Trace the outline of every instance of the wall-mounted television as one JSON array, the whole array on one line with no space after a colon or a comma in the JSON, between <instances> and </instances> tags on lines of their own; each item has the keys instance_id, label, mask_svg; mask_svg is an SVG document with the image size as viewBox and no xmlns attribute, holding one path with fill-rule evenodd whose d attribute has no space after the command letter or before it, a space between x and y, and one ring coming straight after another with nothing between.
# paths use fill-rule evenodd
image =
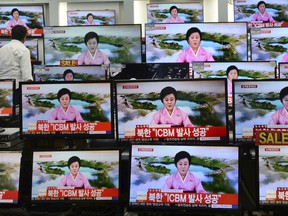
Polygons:
<instances>
[{"instance_id":1,"label":"wall-mounted television","mask_svg":"<svg viewBox=\"0 0 288 216\"><path fill-rule=\"evenodd\" d=\"M107 77L107 73L108 69L107 65L94 65L68 66L46 65L34 65L33 70L34 80L37 81L77 81L98 80L105 80ZM72 77L69 76L70 73Z\"/></svg>"},{"instance_id":2,"label":"wall-mounted television","mask_svg":"<svg viewBox=\"0 0 288 216\"><path fill-rule=\"evenodd\" d=\"M120 25L90 26L56 26L52 27L46 26L44 28L44 60L46 65L62 65L62 62L66 63L71 61L75 64L102 64L106 62L102 60L100 61L98 57L99 49L102 53L100 57L104 60L107 57L110 63L142 63L141 42L141 24L126 24ZM90 56L84 41L84 36L90 32L96 32L99 37L97 56ZM83 54L85 58L83 63L78 61L79 54ZM115 34L115 29L117 29L117 34ZM91 33L86 38L90 38Z\"/></svg>"},{"instance_id":3,"label":"wall-mounted television","mask_svg":"<svg viewBox=\"0 0 288 216\"><path fill-rule=\"evenodd\" d=\"M173 141L200 142L204 143L209 142L217 143L218 142L225 143L227 140L227 108L226 85L226 79L207 79L195 80L182 79L180 80L173 79L169 80L138 80L115 81L116 101L117 139L121 142L150 141L156 142L159 141Z\"/></svg>"},{"instance_id":4,"label":"wall-mounted television","mask_svg":"<svg viewBox=\"0 0 288 216\"><path fill-rule=\"evenodd\" d=\"M247 23L210 23L165 23L147 24L145 25L146 39L146 62L151 63L172 62L176 62L180 53L190 47L186 39L186 32L192 27L198 28L202 33L202 38L200 46L210 53L215 61L247 61L248 59ZM198 59L203 57L199 52Z\"/></svg>"},{"instance_id":5,"label":"wall-mounted television","mask_svg":"<svg viewBox=\"0 0 288 216\"><path fill-rule=\"evenodd\" d=\"M6 5L8 4L2 5L0 3L0 35L5 36L10 36L11 34L11 29L14 25L18 24L26 26L28 30L27 34L30 36L34 37L34 36L38 37L43 35L44 19L44 10L43 5L32 5L28 4ZM18 10L17 15L15 15L15 9ZM18 18L16 22L14 17ZM14 16L13 18L12 14L12 10L13 12Z\"/></svg>"},{"instance_id":6,"label":"wall-mounted television","mask_svg":"<svg viewBox=\"0 0 288 216\"><path fill-rule=\"evenodd\" d=\"M112 25L116 24L116 17L115 10L110 10L106 9L108 10L71 10L67 11L67 24L68 26L73 25Z\"/></svg>"},{"instance_id":7,"label":"wall-mounted television","mask_svg":"<svg viewBox=\"0 0 288 216\"><path fill-rule=\"evenodd\" d=\"M12 207L12 205L16 205L19 204L20 198L19 194L20 182L20 173L21 161L22 153L18 151L1 151L0 154L0 192L1 196L0 197L0 206L2 207L7 205L8 206Z\"/></svg>"},{"instance_id":8,"label":"wall-mounted television","mask_svg":"<svg viewBox=\"0 0 288 216\"><path fill-rule=\"evenodd\" d=\"M20 111L20 134L24 137L38 138L44 135L48 136L75 137L113 138L114 134L112 92L112 86L111 81L72 81L60 82L24 82L20 83L21 98Z\"/></svg>"},{"instance_id":9,"label":"wall-mounted television","mask_svg":"<svg viewBox=\"0 0 288 216\"><path fill-rule=\"evenodd\" d=\"M151 3L147 4L147 23L158 23L177 22L185 23L198 22L202 22L204 21L203 10L203 3L199 1L200 2L178 3L180 2L174 3ZM178 13L178 18L174 17L175 20L173 20L170 13L170 9L172 10L174 7Z\"/></svg>"},{"instance_id":10,"label":"wall-mounted television","mask_svg":"<svg viewBox=\"0 0 288 216\"><path fill-rule=\"evenodd\" d=\"M0 118L13 117L11 116L15 115L15 97L15 80L13 79L0 79Z\"/></svg>"},{"instance_id":11,"label":"wall-mounted television","mask_svg":"<svg viewBox=\"0 0 288 216\"><path fill-rule=\"evenodd\" d=\"M288 76L288 62L279 62L278 64L279 76L280 80L282 78L286 78L287 80Z\"/></svg>"},{"instance_id":12,"label":"wall-mounted television","mask_svg":"<svg viewBox=\"0 0 288 216\"><path fill-rule=\"evenodd\" d=\"M120 183L120 151L116 149L99 149L95 150L80 150L74 151L70 150L52 151L33 150L32 170L31 204L33 207L50 206L73 206L104 205L115 204L119 203L119 199L120 195L119 191Z\"/></svg>"},{"instance_id":13,"label":"wall-mounted television","mask_svg":"<svg viewBox=\"0 0 288 216\"><path fill-rule=\"evenodd\" d=\"M227 210L237 210L239 206L239 151L237 146L194 146L181 145L181 142L177 142L177 145L172 146L162 145L132 145L130 156L130 180L129 203L129 208L141 211L163 211L170 212L174 210L184 212L190 212L199 210L212 211Z\"/></svg>"}]
</instances>

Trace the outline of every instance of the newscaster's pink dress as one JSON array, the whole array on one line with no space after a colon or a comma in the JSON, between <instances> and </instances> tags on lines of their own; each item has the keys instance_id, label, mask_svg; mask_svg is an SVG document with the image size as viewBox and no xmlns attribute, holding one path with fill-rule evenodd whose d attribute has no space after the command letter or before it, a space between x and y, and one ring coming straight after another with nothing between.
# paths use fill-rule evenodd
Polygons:
<instances>
[{"instance_id":1,"label":"newscaster's pink dress","mask_svg":"<svg viewBox=\"0 0 288 216\"><path fill-rule=\"evenodd\" d=\"M191 48L190 46L189 48L188 48L184 50L180 53L176 62L184 62L191 63L195 61L215 61L211 53L205 50L204 48L200 47L199 48L196 54L195 54Z\"/></svg>"},{"instance_id":2,"label":"newscaster's pink dress","mask_svg":"<svg viewBox=\"0 0 288 216\"><path fill-rule=\"evenodd\" d=\"M87 177L82 174L83 173L78 172L78 173L75 179L73 177L71 173L66 174L61 180L58 186L59 187L70 187L81 188L90 189L92 188L89 182Z\"/></svg>"},{"instance_id":3,"label":"newscaster's pink dress","mask_svg":"<svg viewBox=\"0 0 288 216\"><path fill-rule=\"evenodd\" d=\"M184 23L185 22L182 18L181 19L178 15L175 20L173 17L170 17L164 20L164 23Z\"/></svg>"},{"instance_id":4,"label":"newscaster's pink dress","mask_svg":"<svg viewBox=\"0 0 288 216\"><path fill-rule=\"evenodd\" d=\"M110 64L110 62L108 58L102 51L98 50L96 52L94 56L92 56L90 52L88 50L80 54L80 56L78 58L78 65L91 65L106 64Z\"/></svg>"},{"instance_id":5,"label":"newscaster's pink dress","mask_svg":"<svg viewBox=\"0 0 288 216\"><path fill-rule=\"evenodd\" d=\"M177 173L172 174L167 178L163 187L163 189L180 189L186 191L190 191L196 193L207 193L203 187L200 179L192 173L190 172L187 173L185 179L183 180L180 175L178 171Z\"/></svg>"},{"instance_id":6,"label":"newscaster's pink dress","mask_svg":"<svg viewBox=\"0 0 288 216\"><path fill-rule=\"evenodd\" d=\"M282 61L283 62L288 62L288 53L287 53L283 56Z\"/></svg>"},{"instance_id":7,"label":"newscaster's pink dress","mask_svg":"<svg viewBox=\"0 0 288 216\"><path fill-rule=\"evenodd\" d=\"M70 105L65 113L64 108L63 110L62 106L59 106L54 109L51 114L49 120L62 120L76 122L84 122L84 121L79 111L75 108L71 106Z\"/></svg>"},{"instance_id":8,"label":"newscaster's pink dress","mask_svg":"<svg viewBox=\"0 0 288 216\"><path fill-rule=\"evenodd\" d=\"M227 85L228 91L228 95L231 95L233 90L232 89L232 83L228 78L227 81Z\"/></svg>"},{"instance_id":9,"label":"newscaster's pink dress","mask_svg":"<svg viewBox=\"0 0 288 216\"><path fill-rule=\"evenodd\" d=\"M271 22L276 22L270 14L265 12L263 15L259 12L255 14L254 14L251 20L252 21L256 21Z\"/></svg>"},{"instance_id":10,"label":"newscaster's pink dress","mask_svg":"<svg viewBox=\"0 0 288 216\"><path fill-rule=\"evenodd\" d=\"M280 109L273 114L269 123L269 125L288 125L288 113L285 108L282 108Z\"/></svg>"},{"instance_id":11,"label":"newscaster's pink dress","mask_svg":"<svg viewBox=\"0 0 288 216\"><path fill-rule=\"evenodd\" d=\"M6 29L11 29L15 26L17 25L21 25L24 26L28 31L29 28L25 22L23 20L19 19L17 21L14 19L9 21L8 22L8 23L6 27Z\"/></svg>"},{"instance_id":12,"label":"newscaster's pink dress","mask_svg":"<svg viewBox=\"0 0 288 216\"><path fill-rule=\"evenodd\" d=\"M150 125L162 124L166 124L174 126L185 127L194 127L194 126L191 122L187 114L180 109L176 107L174 107L174 109L171 115L170 116L168 112L165 107L159 110L154 114L150 123Z\"/></svg>"}]
</instances>

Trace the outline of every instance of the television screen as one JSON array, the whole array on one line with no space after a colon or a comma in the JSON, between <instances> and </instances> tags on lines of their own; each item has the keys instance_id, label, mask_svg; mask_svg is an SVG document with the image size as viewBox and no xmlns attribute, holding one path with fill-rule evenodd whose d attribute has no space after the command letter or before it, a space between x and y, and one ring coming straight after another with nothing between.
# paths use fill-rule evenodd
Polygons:
<instances>
[{"instance_id":1,"label":"television screen","mask_svg":"<svg viewBox=\"0 0 288 216\"><path fill-rule=\"evenodd\" d=\"M10 80L0 79L0 118L3 117L12 117L15 113L14 97L15 85L15 80L13 79Z\"/></svg>"},{"instance_id":2,"label":"television screen","mask_svg":"<svg viewBox=\"0 0 288 216\"><path fill-rule=\"evenodd\" d=\"M258 0L234 0L234 22L249 22L249 27L277 27L287 25L288 19L288 4L286 0L275 1L273 0L265 0L263 4Z\"/></svg>"},{"instance_id":3,"label":"television screen","mask_svg":"<svg viewBox=\"0 0 288 216\"><path fill-rule=\"evenodd\" d=\"M169 62L183 62L181 57L178 59L179 54L183 52L190 47L186 39L186 33L190 28L195 27L201 32L200 43L201 41L200 47L204 49L199 53L197 52L196 54L195 60L185 60L184 62L201 61L212 61L212 59L207 57L211 55L215 61L248 61L248 55L247 23L242 23L179 23L147 24L145 25L146 37L146 62L150 63Z\"/></svg>"},{"instance_id":4,"label":"television screen","mask_svg":"<svg viewBox=\"0 0 288 216\"><path fill-rule=\"evenodd\" d=\"M84 26L72 26L44 27L44 59L46 65L59 65L68 64L72 65L93 64L120 63L142 63L141 42L141 25L135 24L127 25ZM99 42L97 46L97 53L93 45L93 40L97 40L94 35L96 33L90 33L88 32L96 32L99 37ZM89 47L89 51L85 43L85 35L88 33L86 40ZM117 29L117 34L115 34L115 29ZM95 55L92 57L91 53ZM91 47L89 46L91 41Z\"/></svg>"},{"instance_id":5,"label":"television screen","mask_svg":"<svg viewBox=\"0 0 288 216\"><path fill-rule=\"evenodd\" d=\"M116 24L116 17L115 10L70 10L68 11L67 12L67 22L68 26L73 25L111 25Z\"/></svg>"},{"instance_id":6,"label":"television screen","mask_svg":"<svg viewBox=\"0 0 288 216\"><path fill-rule=\"evenodd\" d=\"M14 204L14 205L19 203L19 195L20 175L20 168L22 153L17 151L9 152L11 151L1 151L0 154L0 205Z\"/></svg>"},{"instance_id":7,"label":"television screen","mask_svg":"<svg viewBox=\"0 0 288 216\"><path fill-rule=\"evenodd\" d=\"M132 63L128 64L110 64L110 78L115 79L160 79L185 78L189 78L189 63Z\"/></svg>"},{"instance_id":8,"label":"television screen","mask_svg":"<svg viewBox=\"0 0 288 216\"><path fill-rule=\"evenodd\" d=\"M276 129L286 128L288 123L288 118L286 118L285 103L285 98L287 90L287 80L283 79L273 79L268 80L233 80L234 88L234 96L233 100L234 112L234 136L236 142L256 142L256 144L285 144L285 139L280 139L277 134L278 133Z\"/></svg>"},{"instance_id":9,"label":"television screen","mask_svg":"<svg viewBox=\"0 0 288 216\"><path fill-rule=\"evenodd\" d=\"M203 14L203 3L199 2L192 2L188 3L155 3L147 4L147 23L165 23L176 22L181 23L202 22L204 21ZM171 10L175 9L177 13L173 16L171 15L175 13L175 12Z\"/></svg>"},{"instance_id":10,"label":"television screen","mask_svg":"<svg viewBox=\"0 0 288 216\"><path fill-rule=\"evenodd\" d=\"M264 28L253 28L250 30L251 38L251 57L252 61L271 61L284 62L286 58L288 62L287 45L286 37L282 37L288 32L288 27L280 27L268 28L262 27Z\"/></svg>"},{"instance_id":11,"label":"television screen","mask_svg":"<svg viewBox=\"0 0 288 216\"><path fill-rule=\"evenodd\" d=\"M128 80L115 82L116 97L117 133L119 141L127 142L142 141L175 141L208 142L223 142L227 141L227 112L226 87L226 79L192 80L183 79L179 80L155 80L151 81L145 80L140 81Z\"/></svg>"},{"instance_id":12,"label":"television screen","mask_svg":"<svg viewBox=\"0 0 288 216\"><path fill-rule=\"evenodd\" d=\"M239 208L239 155L237 146L195 146L179 145L175 146L155 145L132 145L131 153L129 207L132 208L143 208L144 211L159 209L170 211L174 208L183 211L191 211L191 209L204 209L209 212L209 209L218 210L226 210Z\"/></svg>"},{"instance_id":13,"label":"television screen","mask_svg":"<svg viewBox=\"0 0 288 216\"><path fill-rule=\"evenodd\" d=\"M44 20L44 10L42 5L21 5L17 4L19 5L0 5L0 35L5 36L9 36L11 33L11 28L17 24L19 25L23 25L27 28L28 32L27 32L29 36L42 36L43 34Z\"/></svg>"},{"instance_id":14,"label":"television screen","mask_svg":"<svg viewBox=\"0 0 288 216\"><path fill-rule=\"evenodd\" d=\"M58 204L62 206L65 204L73 206L78 205L92 205L114 203L119 201L119 192L120 154L119 150L108 149L110 150L92 150L62 151L41 151L37 150L33 151L32 184L31 198L32 206L35 206L43 204L54 205Z\"/></svg>"},{"instance_id":15,"label":"television screen","mask_svg":"<svg viewBox=\"0 0 288 216\"><path fill-rule=\"evenodd\" d=\"M77 81L98 80L105 80L107 76L107 72L108 70L107 65L94 65L68 66L44 65L34 65L33 70L34 80L37 81Z\"/></svg>"},{"instance_id":16,"label":"television screen","mask_svg":"<svg viewBox=\"0 0 288 216\"><path fill-rule=\"evenodd\" d=\"M282 78L286 78L287 80L288 76L288 62L280 62L278 63L279 75L280 80Z\"/></svg>"},{"instance_id":17,"label":"television screen","mask_svg":"<svg viewBox=\"0 0 288 216\"><path fill-rule=\"evenodd\" d=\"M288 203L287 192L287 164L288 146L278 145L264 145L259 147L258 153L259 155L259 203L261 207L279 207L281 206L286 208Z\"/></svg>"},{"instance_id":18,"label":"television screen","mask_svg":"<svg viewBox=\"0 0 288 216\"><path fill-rule=\"evenodd\" d=\"M62 82L26 82L20 83L21 99L20 113L21 123L20 134L24 137L40 137L44 134L49 136L74 137L81 136L87 138L87 137L102 138L114 138L113 125L113 118L112 89L110 81L79 81Z\"/></svg>"}]
</instances>

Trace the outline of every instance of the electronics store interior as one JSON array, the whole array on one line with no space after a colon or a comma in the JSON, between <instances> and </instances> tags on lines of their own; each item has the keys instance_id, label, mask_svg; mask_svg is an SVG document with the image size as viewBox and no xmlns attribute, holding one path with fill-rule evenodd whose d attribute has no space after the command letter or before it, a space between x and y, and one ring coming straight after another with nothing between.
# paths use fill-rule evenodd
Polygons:
<instances>
[{"instance_id":1,"label":"electronics store interior","mask_svg":"<svg viewBox=\"0 0 288 216\"><path fill-rule=\"evenodd\" d=\"M0 48L10 43L13 22L26 27L27 33L24 45L30 50L32 81L0 78L0 216L44 216L147 216L202 216L283 216L288 214L288 126L288 0L173 0L0 0ZM0 57L0 66L5 61Z\"/></svg>"}]
</instances>

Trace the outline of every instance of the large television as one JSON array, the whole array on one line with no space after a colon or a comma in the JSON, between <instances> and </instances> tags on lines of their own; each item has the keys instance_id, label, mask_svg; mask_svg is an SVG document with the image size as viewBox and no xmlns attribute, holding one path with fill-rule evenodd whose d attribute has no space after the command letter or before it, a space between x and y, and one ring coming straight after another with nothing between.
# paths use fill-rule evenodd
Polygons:
<instances>
[{"instance_id":1,"label":"large television","mask_svg":"<svg viewBox=\"0 0 288 216\"><path fill-rule=\"evenodd\" d=\"M196 22L202 22L204 21L203 10L203 3L199 1L200 2L179 3L181 2L173 3L151 3L147 4L147 23L166 23L168 18L171 17L170 10L171 7L175 7L178 12L179 21L187 23Z\"/></svg>"},{"instance_id":2,"label":"large television","mask_svg":"<svg viewBox=\"0 0 288 216\"><path fill-rule=\"evenodd\" d=\"M46 65L61 65L69 63L74 64L78 64L78 58L80 54L87 51L87 48L84 42L84 38L87 33L92 31L97 33L99 37L98 49L106 55L110 61L110 63L142 63L141 42L141 24L119 24L120 25L84 26L44 26L44 61ZM115 34L115 29L117 29L117 34Z\"/></svg>"},{"instance_id":3,"label":"large television","mask_svg":"<svg viewBox=\"0 0 288 216\"><path fill-rule=\"evenodd\" d=\"M147 24L145 25L146 39L146 62L150 63L169 62L176 62L179 54L183 50L184 50L190 47L186 40L186 31L192 27L197 27L202 33L202 38L200 46L212 54L215 61L248 61L248 52L247 23L220 23L222 22L214 23L210 23L165 23Z\"/></svg>"},{"instance_id":4,"label":"large television","mask_svg":"<svg viewBox=\"0 0 288 216\"><path fill-rule=\"evenodd\" d=\"M280 80L282 78L286 78L287 80L288 76L288 62L279 62L278 64L279 76Z\"/></svg>"},{"instance_id":5,"label":"large television","mask_svg":"<svg viewBox=\"0 0 288 216\"><path fill-rule=\"evenodd\" d=\"M1 207L8 206L12 207L12 206L16 207L20 202L19 202L21 199L19 194L20 182L20 173L21 161L22 153L18 151L3 151L3 149L0 153L0 196L0 205Z\"/></svg>"},{"instance_id":6,"label":"large television","mask_svg":"<svg viewBox=\"0 0 288 216\"><path fill-rule=\"evenodd\" d=\"M7 118L11 117L15 115L15 80L13 79L0 79L0 120L1 122L1 118Z\"/></svg>"},{"instance_id":7,"label":"large television","mask_svg":"<svg viewBox=\"0 0 288 216\"><path fill-rule=\"evenodd\" d=\"M103 138L113 139L114 135L112 92L112 86L111 81L69 81L63 82L24 82L20 83L21 98L20 111L20 133L23 137L38 138L44 135L47 137L56 136L62 137Z\"/></svg>"},{"instance_id":8,"label":"large television","mask_svg":"<svg viewBox=\"0 0 288 216\"><path fill-rule=\"evenodd\" d=\"M163 145L149 145L145 144L137 145L132 145L130 157L130 177L129 208L141 211L153 211L170 212L174 210L188 213L189 212L200 210L207 212L211 211L215 212L221 210L227 211L232 210L239 210L239 150L237 146L210 146L184 145L180 142L175 142L178 144L173 146Z\"/></svg>"},{"instance_id":9,"label":"large television","mask_svg":"<svg viewBox=\"0 0 288 216\"><path fill-rule=\"evenodd\" d=\"M67 13L67 24L68 26L73 25L112 25L116 24L116 17L115 10L111 10L105 9L107 10L68 10ZM91 22L89 22L90 20L89 16L91 16Z\"/></svg>"},{"instance_id":10,"label":"large television","mask_svg":"<svg viewBox=\"0 0 288 216\"><path fill-rule=\"evenodd\" d=\"M12 15L12 9L14 13L14 9L18 9L19 13L19 19L17 22L20 20L24 22L28 29L28 33L27 31L28 36L34 37L38 37L43 35L43 28L45 24L44 21L44 10L43 5L21 4L13 5L9 5L5 4L5 5L0 4L0 35L5 36L10 36L11 34L11 26L9 23L10 22L14 19ZM13 24L12 24L13 27L15 25Z\"/></svg>"},{"instance_id":11,"label":"large television","mask_svg":"<svg viewBox=\"0 0 288 216\"><path fill-rule=\"evenodd\" d=\"M284 56L287 52L287 43L286 38L282 36L285 35L288 30L288 27L275 27L271 28L267 27L262 27L264 28L251 28L250 32L251 44L250 43L251 49L251 60L254 61L273 61L282 62L282 60Z\"/></svg>"},{"instance_id":12,"label":"large television","mask_svg":"<svg viewBox=\"0 0 288 216\"><path fill-rule=\"evenodd\" d=\"M120 184L120 149L98 149L96 150L58 150L49 151L33 150L32 171L31 205L36 208L45 206L63 207L68 206L73 207L77 206L81 207L96 206L100 205L105 206L111 204L119 204L120 196L119 190Z\"/></svg>"},{"instance_id":13,"label":"large television","mask_svg":"<svg viewBox=\"0 0 288 216\"><path fill-rule=\"evenodd\" d=\"M177 141L190 142L215 143L219 142L224 143L228 140L227 119L226 79L203 79L199 80L183 79L179 80L173 79L168 80L121 80L115 80L116 102L117 138L119 142L132 142L145 141L160 142L164 141L168 143Z\"/></svg>"},{"instance_id":14,"label":"large television","mask_svg":"<svg viewBox=\"0 0 288 216\"><path fill-rule=\"evenodd\" d=\"M108 70L108 66L106 65L91 65L69 66L47 65L34 65L33 70L34 81L64 81L68 80L73 81L77 81L98 80L105 80L107 77ZM72 76L71 80L66 75L70 73Z\"/></svg>"},{"instance_id":15,"label":"large television","mask_svg":"<svg viewBox=\"0 0 288 216\"><path fill-rule=\"evenodd\" d=\"M287 84L287 80L283 79L269 79L265 80L233 80L234 92L233 97L234 117L234 134L235 142L243 143L270 144L285 144L285 138L281 139L278 134L279 130L285 130L287 119L284 114L280 115L280 122L279 119L279 112L285 113L284 106L282 103L284 101Z\"/></svg>"}]
</instances>

